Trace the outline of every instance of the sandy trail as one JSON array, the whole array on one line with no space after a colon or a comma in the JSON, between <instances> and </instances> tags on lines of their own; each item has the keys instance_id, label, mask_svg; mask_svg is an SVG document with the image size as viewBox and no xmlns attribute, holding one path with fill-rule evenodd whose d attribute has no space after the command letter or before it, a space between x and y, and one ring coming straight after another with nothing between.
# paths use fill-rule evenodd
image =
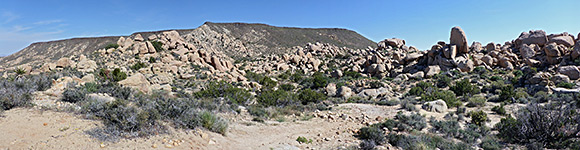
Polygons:
<instances>
[{"instance_id":1,"label":"sandy trail","mask_svg":"<svg viewBox=\"0 0 580 150\"><path fill-rule=\"evenodd\" d=\"M268 121L261 123L251 121L252 117L246 114L230 117L230 125L225 136L204 130L199 129L191 130L171 130L170 134L156 135L145 138L123 139L115 143L102 142L90 137L85 131L93 129L101 125L99 121L83 119L81 116L66 112L44 111L28 108L19 108L5 111L0 119L0 149L313 149L335 149L356 145L360 142L353 136L359 128L369 123L376 122L376 118L391 118L398 112L397 107L382 106L362 104L340 104L331 111L325 111L312 113L318 117L303 121L301 117L287 116L284 122ZM300 136L313 140L311 144L300 143L295 140Z\"/></svg>"}]
</instances>

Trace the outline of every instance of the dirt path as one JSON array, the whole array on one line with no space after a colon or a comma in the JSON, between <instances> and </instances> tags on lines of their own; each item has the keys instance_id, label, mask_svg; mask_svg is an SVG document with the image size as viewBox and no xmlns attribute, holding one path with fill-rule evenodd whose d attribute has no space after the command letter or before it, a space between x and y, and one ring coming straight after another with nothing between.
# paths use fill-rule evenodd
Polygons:
<instances>
[{"instance_id":1,"label":"dirt path","mask_svg":"<svg viewBox=\"0 0 580 150\"><path fill-rule=\"evenodd\" d=\"M6 111L0 119L0 149L313 149L330 149L345 148L349 146L358 145L359 141L353 136L358 129L366 124L372 123L383 118L392 118L398 110L394 107L359 104L341 104L331 111L314 112L313 118L305 120L303 116L288 116L283 122L273 121L268 121L261 123L251 121L251 116L243 114L230 119L230 124L226 136L203 130L172 130L170 134L158 135L145 138L125 139L115 143L103 143L84 133L102 124L98 121L82 119L77 115L63 112L43 111L30 108L19 108ZM313 140L311 144L299 143L295 140L300 136Z\"/></svg>"}]
</instances>

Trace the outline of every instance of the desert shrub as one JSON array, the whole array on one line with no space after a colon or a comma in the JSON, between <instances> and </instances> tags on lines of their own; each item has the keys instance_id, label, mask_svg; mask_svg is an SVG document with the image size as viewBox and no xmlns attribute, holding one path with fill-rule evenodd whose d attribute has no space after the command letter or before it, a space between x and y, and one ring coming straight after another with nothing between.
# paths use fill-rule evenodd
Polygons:
<instances>
[{"instance_id":1,"label":"desert shrub","mask_svg":"<svg viewBox=\"0 0 580 150\"><path fill-rule=\"evenodd\" d=\"M306 105L307 104L311 102L313 103L317 103L321 101L326 99L326 95L323 94L319 92L307 88L307 89L300 90L298 97L298 100L302 102L302 104Z\"/></svg>"},{"instance_id":2,"label":"desert shrub","mask_svg":"<svg viewBox=\"0 0 580 150\"><path fill-rule=\"evenodd\" d=\"M487 136L483 138L481 143L480 146L482 149L487 150L500 150L504 148L504 146L499 143L499 139L496 138L491 136Z\"/></svg>"},{"instance_id":3,"label":"desert shrub","mask_svg":"<svg viewBox=\"0 0 580 150\"><path fill-rule=\"evenodd\" d=\"M203 112L202 112L200 117L202 126L207 129L211 131L212 131L225 135L226 130L228 126L227 122L221 118L218 117L212 113L205 111Z\"/></svg>"},{"instance_id":4,"label":"desert shrub","mask_svg":"<svg viewBox=\"0 0 580 150\"><path fill-rule=\"evenodd\" d=\"M400 101L398 100L392 99L390 100L384 99L381 100L376 102L377 105L379 105L394 106L400 104Z\"/></svg>"},{"instance_id":5,"label":"desert shrub","mask_svg":"<svg viewBox=\"0 0 580 150\"><path fill-rule=\"evenodd\" d=\"M146 64L142 62L138 62L136 63L130 67L130 68L134 70L138 70L142 68L146 67Z\"/></svg>"},{"instance_id":6,"label":"desert shrub","mask_svg":"<svg viewBox=\"0 0 580 150\"><path fill-rule=\"evenodd\" d=\"M453 92L448 90L430 89L426 91L421 96L421 101L432 101L436 100L441 99L445 101L448 107L455 107L463 105L461 104L463 103L459 100L457 98Z\"/></svg>"},{"instance_id":7,"label":"desert shrub","mask_svg":"<svg viewBox=\"0 0 580 150\"><path fill-rule=\"evenodd\" d=\"M484 123L488 120L487 113L486 113L481 110L479 111L472 111L468 113L468 116L472 118L471 123L476 124L474 125L482 126L486 124Z\"/></svg>"},{"instance_id":8,"label":"desert shrub","mask_svg":"<svg viewBox=\"0 0 580 150\"><path fill-rule=\"evenodd\" d=\"M157 53L158 52L164 51L163 46L162 48L163 44L163 43L159 41L151 41L151 43L155 49Z\"/></svg>"},{"instance_id":9,"label":"desert shrub","mask_svg":"<svg viewBox=\"0 0 580 150\"><path fill-rule=\"evenodd\" d=\"M313 74L312 84L312 88L315 89L319 88L326 87L326 86L328 83L329 78L325 76L321 72L317 72Z\"/></svg>"},{"instance_id":10,"label":"desert shrub","mask_svg":"<svg viewBox=\"0 0 580 150\"><path fill-rule=\"evenodd\" d=\"M291 84L282 84L280 85L280 89L281 89L285 91L293 91L295 88L295 86Z\"/></svg>"},{"instance_id":11,"label":"desert shrub","mask_svg":"<svg viewBox=\"0 0 580 150\"><path fill-rule=\"evenodd\" d=\"M497 114L500 115L507 115L507 113L505 109L503 104L499 105L501 106L494 106L491 110Z\"/></svg>"},{"instance_id":12,"label":"desert shrub","mask_svg":"<svg viewBox=\"0 0 580 150\"><path fill-rule=\"evenodd\" d=\"M452 80L451 79L449 76L443 74L439 74L434 77L437 79L436 82L437 87L442 88L449 86Z\"/></svg>"},{"instance_id":13,"label":"desert shrub","mask_svg":"<svg viewBox=\"0 0 580 150\"><path fill-rule=\"evenodd\" d=\"M285 106L293 103L296 101L296 97L292 92L288 92L284 90L280 90L268 91L263 91L256 97L257 99L258 104L268 107L269 106Z\"/></svg>"},{"instance_id":14,"label":"desert shrub","mask_svg":"<svg viewBox=\"0 0 580 150\"><path fill-rule=\"evenodd\" d=\"M269 77L264 76L259 82L262 86L262 90L269 90L274 88L277 84L277 82L273 80Z\"/></svg>"},{"instance_id":15,"label":"desert shrub","mask_svg":"<svg viewBox=\"0 0 580 150\"><path fill-rule=\"evenodd\" d=\"M392 132L387 135L388 142L394 146L400 147L402 149L411 149L415 150L424 149L434 149L457 150L469 150L473 149L468 145L464 143L458 142L460 143L455 143L451 140L447 140L439 136L427 134L418 133L406 135L393 133Z\"/></svg>"},{"instance_id":16,"label":"desert shrub","mask_svg":"<svg viewBox=\"0 0 580 150\"><path fill-rule=\"evenodd\" d=\"M575 84L573 83L563 82L558 83L556 86L559 87L570 89L574 88Z\"/></svg>"},{"instance_id":17,"label":"desert shrub","mask_svg":"<svg viewBox=\"0 0 580 150\"><path fill-rule=\"evenodd\" d=\"M476 86L471 84L469 80L470 79L463 79L455 84L455 85L450 87L450 91L451 90L456 94L462 96L468 94L472 95L480 92L480 89Z\"/></svg>"},{"instance_id":18,"label":"desert shrub","mask_svg":"<svg viewBox=\"0 0 580 150\"><path fill-rule=\"evenodd\" d=\"M38 90L42 90L51 84L40 81L43 80L48 80L42 75L38 76L21 76L10 78L4 78L0 79L0 109L7 110L11 109L15 107L22 107L31 106L32 93Z\"/></svg>"},{"instance_id":19,"label":"desert shrub","mask_svg":"<svg viewBox=\"0 0 580 150\"><path fill-rule=\"evenodd\" d=\"M194 93L195 96L199 98L209 97L212 98L217 98L222 97L228 99L231 103L236 104L242 104L242 105L249 100L252 96L247 90L235 87L231 84L227 82L223 81L218 81L220 82L209 82L205 89Z\"/></svg>"},{"instance_id":20,"label":"desert shrub","mask_svg":"<svg viewBox=\"0 0 580 150\"><path fill-rule=\"evenodd\" d=\"M546 148L563 149L573 146L571 144L578 142L578 134L580 131L578 124L580 121L580 116L577 109L575 100L571 97L564 96L552 99L553 102L545 105L540 105L536 103L531 103L517 111L517 119L510 117L503 118L495 127L499 132L498 137L505 141L510 143L529 144L535 145L534 143Z\"/></svg>"},{"instance_id":21,"label":"desert shrub","mask_svg":"<svg viewBox=\"0 0 580 150\"><path fill-rule=\"evenodd\" d=\"M384 84L382 82L375 80L370 82L369 83L370 87L373 88L377 88L384 87Z\"/></svg>"},{"instance_id":22,"label":"desert shrub","mask_svg":"<svg viewBox=\"0 0 580 150\"><path fill-rule=\"evenodd\" d=\"M414 98L406 98L402 100L401 99L400 105L402 110L403 109L409 111L416 111L417 109L414 104L415 102Z\"/></svg>"},{"instance_id":23,"label":"desert shrub","mask_svg":"<svg viewBox=\"0 0 580 150\"><path fill-rule=\"evenodd\" d=\"M417 113L414 113L410 115L405 115L401 112L398 112L396 116L395 117L399 122L398 128L402 131L421 130L427 127L427 123L425 117Z\"/></svg>"},{"instance_id":24,"label":"desert shrub","mask_svg":"<svg viewBox=\"0 0 580 150\"><path fill-rule=\"evenodd\" d=\"M87 93L85 90L73 87L70 87L66 89L65 90L62 94L62 96L61 100L67 102L74 103L85 100Z\"/></svg>"},{"instance_id":25,"label":"desert shrub","mask_svg":"<svg viewBox=\"0 0 580 150\"><path fill-rule=\"evenodd\" d=\"M495 81L500 81L504 79L500 76L493 76L489 78L490 80Z\"/></svg>"},{"instance_id":26,"label":"desert shrub","mask_svg":"<svg viewBox=\"0 0 580 150\"><path fill-rule=\"evenodd\" d=\"M430 123L432 127L431 132L434 133L439 133L443 134L447 137L455 137L459 136L459 133L460 127L458 122L454 120L444 121L439 121L432 119L431 118Z\"/></svg>"},{"instance_id":27,"label":"desert shrub","mask_svg":"<svg viewBox=\"0 0 580 150\"><path fill-rule=\"evenodd\" d=\"M290 76L290 79L294 82L299 83L304 79L303 75L304 77L304 72L302 70L298 70Z\"/></svg>"},{"instance_id":28,"label":"desert shrub","mask_svg":"<svg viewBox=\"0 0 580 150\"><path fill-rule=\"evenodd\" d=\"M120 46L119 45L115 43L112 43L107 45L103 48L106 49L110 49L111 48L116 49Z\"/></svg>"},{"instance_id":29,"label":"desert shrub","mask_svg":"<svg viewBox=\"0 0 580 150\"><path fill-rule=\"evenodd\" d=\"M485 126L481 126L473 124L467 124L465 129L459 130L459 136L455 137L467 143L475 143L477 140L486 135L490 132L490 129L489 128Z\"/></svg>"},{"instance_id":30,"label":"desert shrub","mask_svg":"<svg viewBox=\"0 0 580 150\"><path fill-rule=\"evenodd\" d=\"M26 72L24 69L20 68L17 68L13 71L18 75L24 75Z\"/></svg>"},{"instance_id":31,"label":"desert shrub","mask_svg":"<svg viewBox=\"0 0 580 150\"><path fill-rule=\"evenodd\" d=\"M411 95L422 96L420 95L425 94L425 91L430 90L436 90L438 89L434 88L432 84L427 82L421 81L414 86L416 87L413 87L409 90L408 95Z\"/></svg>"},{"instance_id":32,"label":"desert shrub","mask_svg":"<svg viewBox=\"0 0 580 150\"><path fill-rule=\"evenodd\" d=\"M149 57L148 62L151 63L155 63L156 62L156 58L152 57Z\"/></svg>"},{"instance_id":33,"label":"desert shrub","mask_svg":"<svg viewBox=\"0 0 580 150\"><path fill-rule=\"evenodd\" d=\"M380 128L370 126L372 127L362 127L355 136L359 139L365 141L367 141L373 144L379 145L384 143L386 141L385 136L385 132Z\"/></svg>"},{"instance_id":34,"label":"desert shrub","mask_svg":"<svg viewBox=\"0 0 580 150\"><path fill-rule=\"evenodd\" d=\"M112 80L118 82L116 81L120 81L126 79L127 77L126 73L122 72L121 71L119 68L115 68L112 73Z\"/></svg>"},{"instance_id":35,"label":"desert shrub","mask_svg":"<svg viewBox=\"0 0 580 150\"><path fill-rule=\"evenodd\" d=\"M89 82L85 83L82 87L82 91L83 90L89 93L93 93L98 92L101 87L100 86L100 85L94 82Z\"/></svg>"},{"instance_id":36,"label":"desert shrub","mask_svg":"<svg viewBox=\"0 0 580 150\"><path fill-rule=\"evenodd\" d=\"M344 74L344 76L351 77L353 79L357 79L363 76L359 73L354 71L345 71Z\"/></svg>"},{"instance_id":37,"label":"desert shrub","mask_svg":"<svg viewBox=\"0 0 580 150\"><path fill-rule=\"evenodd\" d=\"M469 107L481 107L485 106L485 104L487 101L484 97L480 96L473 96L475 97L470 97L468 98L468 102L466 106Z\"/></svg>"},{"instance_id":38,"label":"desert shrub","mask_svg":"<svg viewBox=\"0 0 580 150\"><path fill-rule=\"evenodd\" d=\"M507 102L511 103L515 101L515 95L516 93L513 86L512 85L509 85L501 87L501 90L499 98L500 101Z\"/></svg>"},{"instance_id":39,"label":"desert shrub","mask_svg":"<svg viewBox=\"0 0 580 150\"><path fill-rule=\"evenodd\" d=\"M300 143L304 143L309 144L313 142L313 140L312 139L308 139L304 137L300 136L295 140Z\"/></svg>"}]
</instances>

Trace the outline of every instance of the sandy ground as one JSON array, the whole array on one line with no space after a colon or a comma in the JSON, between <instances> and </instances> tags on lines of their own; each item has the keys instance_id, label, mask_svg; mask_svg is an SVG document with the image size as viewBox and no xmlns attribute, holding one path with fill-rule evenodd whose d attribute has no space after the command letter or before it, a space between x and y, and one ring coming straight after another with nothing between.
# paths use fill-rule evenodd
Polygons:
<instances>
[{"instance_id":1,"label":"sandy ground","mask_svg":"<svg viewBox=\"0 0 580 150\"><path fill-rule=\"evenodd\" d=\"M102 125L99 121L83 119L81 116L66 112L44 111L32 108L19 108L5 111L0 118L0 149L339 149L351 146L358 145L359 141L353 136L360 127L388 118L393 118L397 111L398 106L382 106L362 104L343 104L336 106L332 111L312 112L312 119L304 120L305 116L288 116L281 122L272 120L261 123L251 121L252 117L246 114L230 117L230 125L225 136L201 129L189 130L171 130L169 134L156 135L144 138L124 139L116 143L102 142L89 136L84 132ZM299 143L295 140L300 136L313 140L311 144Z\"/></svg>"}]
</instances>

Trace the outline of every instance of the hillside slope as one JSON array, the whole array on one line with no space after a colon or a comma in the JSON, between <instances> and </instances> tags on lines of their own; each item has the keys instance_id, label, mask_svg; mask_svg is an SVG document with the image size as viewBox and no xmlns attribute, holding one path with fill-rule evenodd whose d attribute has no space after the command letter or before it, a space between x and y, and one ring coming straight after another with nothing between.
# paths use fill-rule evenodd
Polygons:
<instances>
[{"instance_id":1,"label":"hillside slope","mask_svg":"<svg viewBox=\"0 0 580 150\"><path fill-rule=\"evenodd\" d=\"M277 27L264 24L232 23L217 23L207 22L195 29L188 29L176 30L187 42L192 43L203 49L222 52L229 56L234 58L241 55L252 55L252 56L264 54L283 54L288 53L291 48L297 46L302 46L308 43L315 43L317 42L333 44L340 47L357 48L361 49L370 46L376 46L374 42L351 30L334 28L322 28L318 29L308 28L299 28ZM7 67L11 67L29 63L34 66L41 64L44 62L57 60L58 58L81 54L88 55L104 47L109 44L115 43L120 37L133 38L139 34L145 38L168 30L163 31L141 32L134 33L129 36L94 37L88 38L77 38L54 41L34 43L20 51L6 57L0 58L0 66Z\"/></svg>"}]
</instances>

